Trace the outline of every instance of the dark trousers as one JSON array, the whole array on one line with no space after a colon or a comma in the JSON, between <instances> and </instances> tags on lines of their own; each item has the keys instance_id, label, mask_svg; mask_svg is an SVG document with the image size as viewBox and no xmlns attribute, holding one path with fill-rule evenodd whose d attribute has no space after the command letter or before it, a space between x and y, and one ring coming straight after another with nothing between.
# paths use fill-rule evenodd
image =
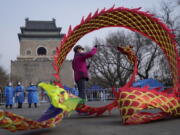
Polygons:
<instances>
[{"instance_id":1,"label":"dark trousers","mask_svg":"<svg viewBox=\"0 0 180 135\"><path fill-rule=\"evenodd\" d=\"M18 103L18 108L22 108L22 103Z\"/></svg>"},{"instance_id":2,"label":"dark trousers","mask_svg":"<svg viewBox=\"0 0 180 135\"><path fill-rule=\"evenodd\" d=\"M87 79L80 79L80 80L76 82L78 89L79 93L79 97L83 99L87 98L86 97L86 85Z\"/></svg>"},{"instance_id":3,"label":"dark trousers","mask_svg":"<svg viewBox=\"0 0 180 135\"><path fill-rule=\"evenodd\" d=\"M35 108L37 108L37 103L34 103ZM29 104L29 108L31 108L31 104Z\"/></svg>"},{"instance_id":4,"label":"dark trousers","mask_svg":"<svg viewBox=\"0 0 180 135\"><path fill-rule=\"evenodd\" d=\"M12 108L12 104L8 105L6 105L6 107L7 109L9 105L11 109Z\"/></svg>"}]
</instances>

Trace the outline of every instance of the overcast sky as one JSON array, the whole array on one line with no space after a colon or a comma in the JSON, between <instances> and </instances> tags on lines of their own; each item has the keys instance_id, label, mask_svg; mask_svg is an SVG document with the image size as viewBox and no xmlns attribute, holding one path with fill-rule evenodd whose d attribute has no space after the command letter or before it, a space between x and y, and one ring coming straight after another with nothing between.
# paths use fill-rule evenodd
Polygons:
<instances>
[{"instance_id":1,"label":"overcast sky","mask_svg":"<svg viewBox=\"0 0 180 135\"><path fill-rule=\"evenodd\" d=\"M56 18L56 23L58 27L62 27L62 33L66 33L68 29L69 25L75 26L80 23L80 21L83 16L87 16L90 12L94 13L97 9L108 8L112 7L115 3L115 7L123 6L129 8L135 8L142 7L142 10L146 11L149 10L159 9L159 6L162 1L176 1L174 0L0 0L0 28L1 32L0 37L0 65L4 67L5 70L10 71L10 61L15 60L18 55L19 57L19 42L18 38L17 33L20 33L20 27L25 25L25 18L29 18L31 20L52 20L52 18ZM96 31L89 34L82 38L78 43L80 44L87 45L91 46L93 41L95 37L102 38L104 37L113 31L116 31L121 28L114 29L105 29ZM69 55L68 58L72 58L72 55Z\"/></svg>"}]
</instances>

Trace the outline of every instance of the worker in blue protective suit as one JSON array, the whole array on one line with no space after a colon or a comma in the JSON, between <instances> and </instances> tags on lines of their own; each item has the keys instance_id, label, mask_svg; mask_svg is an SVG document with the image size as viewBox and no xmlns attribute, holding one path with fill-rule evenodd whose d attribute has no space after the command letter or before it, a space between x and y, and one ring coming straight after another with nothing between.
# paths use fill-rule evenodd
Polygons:
<instances>
[{"instance_id":1,"label":"worker in blue protective suit","mask_svg":"<svg viewBox=\"0 0 180 135\"><path fill-rule=\"evenodd\" d=\"M13 86L12 87L12 82L9 82L7 86L6 86L4 90L5 102L6 102L5 105L7 109L9 105L10 108L12 108L14 103L13 101L15 92Z\"/></svg>"},{"instance_id":2,"label":"worker in blue protective suit","mask_svg":"<svg viewBox=\"0 0 180 135\"><path fill-rule=\"evenodd\" d=\"M38 95L38 89L36 85L35 85L31 82L29 87L27 88L28 96L28 100L29 108L31 108L31 104L34 104L35 108L37 108L37 103L39 102Z\"/></svg>"},{"instance_id":3,"label":"worker in blue protective suit","mask_svg":"<svg viewBox=\"0 0 180 135\"><path fill-rule=\"evenodd\" d=\"M16 87L15 90L15 94L16 98L15 96L16 103L18 103L18 108L22 108L22 105L24 101L25 95L25 91L24 86L21 85L21 82L18 82Z\"/></svg>"}]
</instances>

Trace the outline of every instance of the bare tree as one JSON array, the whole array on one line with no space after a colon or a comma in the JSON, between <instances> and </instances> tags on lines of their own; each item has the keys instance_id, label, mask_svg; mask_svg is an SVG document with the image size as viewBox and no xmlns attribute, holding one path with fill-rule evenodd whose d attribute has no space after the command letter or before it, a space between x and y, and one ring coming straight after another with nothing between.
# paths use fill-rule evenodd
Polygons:
<instances>
[{"instance_id":1,"label":"bare tree","mask_svg":"<svg viewBox=\"0 0 180 135\"><path fill-rule=\"evenodd\" d=\"M158 46L149 39L137 33L135 33L134 36L133 42L135 47L135 51L138 58L138 68L139 70L138 75L140 79L146 79L150 77L151 77L150 73L154 66L155 60L157 57L157 53L159 49Z\"/></svg>"},{"instance_id":2,"label":"bare tree","mask_svg":"<svg viewBox=\"0 0 180 135\"><path fill-rule=\"evenodd\" d=\"M162 50L154 43L151 42L153 41L148 41L149 40L145 39L146 41L141 41L145 38L142 38L139 34L135 34L136 38L135 38L137 50L136 50L139 62L138 69L139 67L139 72L138 74L141 79L149 78L150 75L154 77L162 82L167 85L172 85L172 77L170 69L168 64L167 59ZM155 13L157 17L159 17L168 25L170 29L172 29L174 34L176 35L176 39L178 43L179 46L180 44L180 17L176 12L177 7L177 3L172 3L171 1L169 2L162 2L161 5L161 12ZM142 43L146 45L152 44L148 47L150 48L145 47L145 52ZM142 61L146 61L145 63Z\"/></svg>"},{"instance_id":3,"label":"bare tree","mask_svg":"<svg viewBox=\"0 0 180 135\"><path fill-rule=\"evenodd\" d=\"M177 2L175 3L170 2L172 1L166 2L162 2L161 7L161 11L159 15L160 19L161 17L162 19L169 27L169 28L173 30L173 34L177 35L176 36L176 40L178 44L177 48L180 53L180 45L179 47L180 43L180 17L176 10L177 10L178 3L180 2L179 0L177 0ZM166 84L168 85L172 85L172 76L170 71L169 66L167 62L166 58L160 51L159 54L160 52L159 57L160 55L159 59L159 63L161 66L159 68L161 72L160 79L161 80Z\"/></svg>"},{"instance_id":4,"label":"bare tree","mask_svg":"<svg viewBox=\"0 0 180 135\"><path fill-rule=\"evenodd\" d=\"M180 5L179 2L180 4L180 0L177 0L177 3L175 4L171 3L170 1L168 2L162 2L161 7L161 14L159 14L159 17L163 19L164 22L168 25L170 29L172 29L174 34L176 35L176 39L178 43L179 46L180 42L180 15L177 13L178 11L177 12L178 8L178 4Z\"/></svg>"},{"instance_id":5,"label":"bare tree","mask_svg":"<svg viewBox=\"0 0 180 135\"><path fill-rule=\"evenodd\" d=\"M133 71L133 65L131 65L127 59L127 57L120 53L116 48L118 46L132 45L134 46L134 50L139 60L139 64L138 66L139 70L138 74L141 79L149 78L150 74L150 71L153 69L154 65L154 61L157 56L157 51L159 48L148 39L136 33L129 33L125 34L124 32L118 32L116 33L111 33L104 41L99 39L95 39L95 44L100 45L105 45L103 46L99 46L97 55L93 57L94 58L89 61L89 63L91 63L90 71L92 78L90 82L90 84L99 84L106 87L110 87L115 86L120 87L124 85L126 83L130 76Z\"/></svg>"},{"instance_id":6,"label":"bare tree","mask_svg":"<svg viewBox=\"0 0 180 135\"><path fill-rule=\"evenodd\" d=\"M129 77L132 71L132 65L130 65L126 58L115 48L120 45L122 45L121 46L130 44L129 39L123 32L119 32L115 33L111 33L105 40L105 41L98 39L95 40L94 44L101 45L103 46L98 46L98 52L89 62L91 66L90 65L90 69L91 79L90 84L99 84L105 87L120 86L124 85ZM130 69L131 67L131 71Z\"/></svg>"},{"instance_id":7,"label":"bare tree","mask_svg":"<svg viewBox=\"0 0 180 135\"><path fill-rule=\"evenodd\" d=\"M101 45L105 45L99 47L97 55L88 62L91 63L90 72L92 78L89 84L99 84L105 87L115 86L119 87L125 84L129 78L130 74L132 73L133 67L128 61L126 57L116 50L116 46L133 45L136 54L138 58L138 70L139 68L138 77L141 79L151 78L155 78L163 82L168 85L172 85L172 78L169 66L167 62L166 57L163 52L158 45L149 39L137 33L126 33L122 32L112 33L107 36L105 40L99 39L95 40L94 44ZM176 36L176 40L180 45L180 18L175 11L177 6L180 2L179 0L177 0L176 4L174 5L170 3L164 3L166 2L161 3L161 12L155 13L157 17L160 17L173 31ZM107 47L112 46L114 47Z\"/></svg>"}]
</instances>

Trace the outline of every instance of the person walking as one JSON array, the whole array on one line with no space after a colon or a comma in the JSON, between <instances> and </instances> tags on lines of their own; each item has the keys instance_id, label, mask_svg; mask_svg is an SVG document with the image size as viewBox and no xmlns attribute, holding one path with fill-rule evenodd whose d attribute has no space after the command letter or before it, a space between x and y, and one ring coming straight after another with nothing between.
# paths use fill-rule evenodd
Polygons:
<instances>
[{"instance_id":1,"label":"person walking","mask_svg":"<svg viewBox=\"0 0 180 135\"><path fill-rule=\"evenodd\" d=\"M10 109L12 109L14 102L13 101L15 92L13 86L12 87L12 82L9 82L7 86L5 87L4 92L5 100L6 104L5 105L6 109L7 109L9 105Z\"/></svg>"},{"instance_id":2,"label":"person walking","mask_svg":"<svg viewBox=\"0 0 180 135\"><path fill-rule=\"evenodd\" d=\"M28 100L29 108L31 108L31 104L34 104L34 107L37 108L37 103L39 102L38 95L38 89L36 85L35 85L31 82L29 87L27 88L28 96Z\"/></svg>"},{"instance_id":3,"label":"person walking","mask_svg":"<svg viewBox=\"0 0 180 135\"><path fill-rule=\"evenodd\" d=\"M91 51L87 52L84 52L84 48L82 46L78 45L74 47L74 50L73 48L75 54L72 62L72 67L74 71L74 78L78 88L79 93L79 97L83 99L86 99L85 88L86 90L86 82L87 82L89 78L88 77L88 66L86 62L86 59L91 58L97 51L97 45L94 46Z\"/></svg>"},{"instance_id":4,"label":"person walking","mask_svg":"<svg viewBox=\"0 0 180 135\"><path fill-rule=\"evenodd\" d=\"M18 82L16 87L15 90L15 94L16 98L15 96L16 103L18 103L18 108L22 108L22 105L24 101L25 95L24 86L21 85L21 82Z\"/></svg>"}]
</instances>

